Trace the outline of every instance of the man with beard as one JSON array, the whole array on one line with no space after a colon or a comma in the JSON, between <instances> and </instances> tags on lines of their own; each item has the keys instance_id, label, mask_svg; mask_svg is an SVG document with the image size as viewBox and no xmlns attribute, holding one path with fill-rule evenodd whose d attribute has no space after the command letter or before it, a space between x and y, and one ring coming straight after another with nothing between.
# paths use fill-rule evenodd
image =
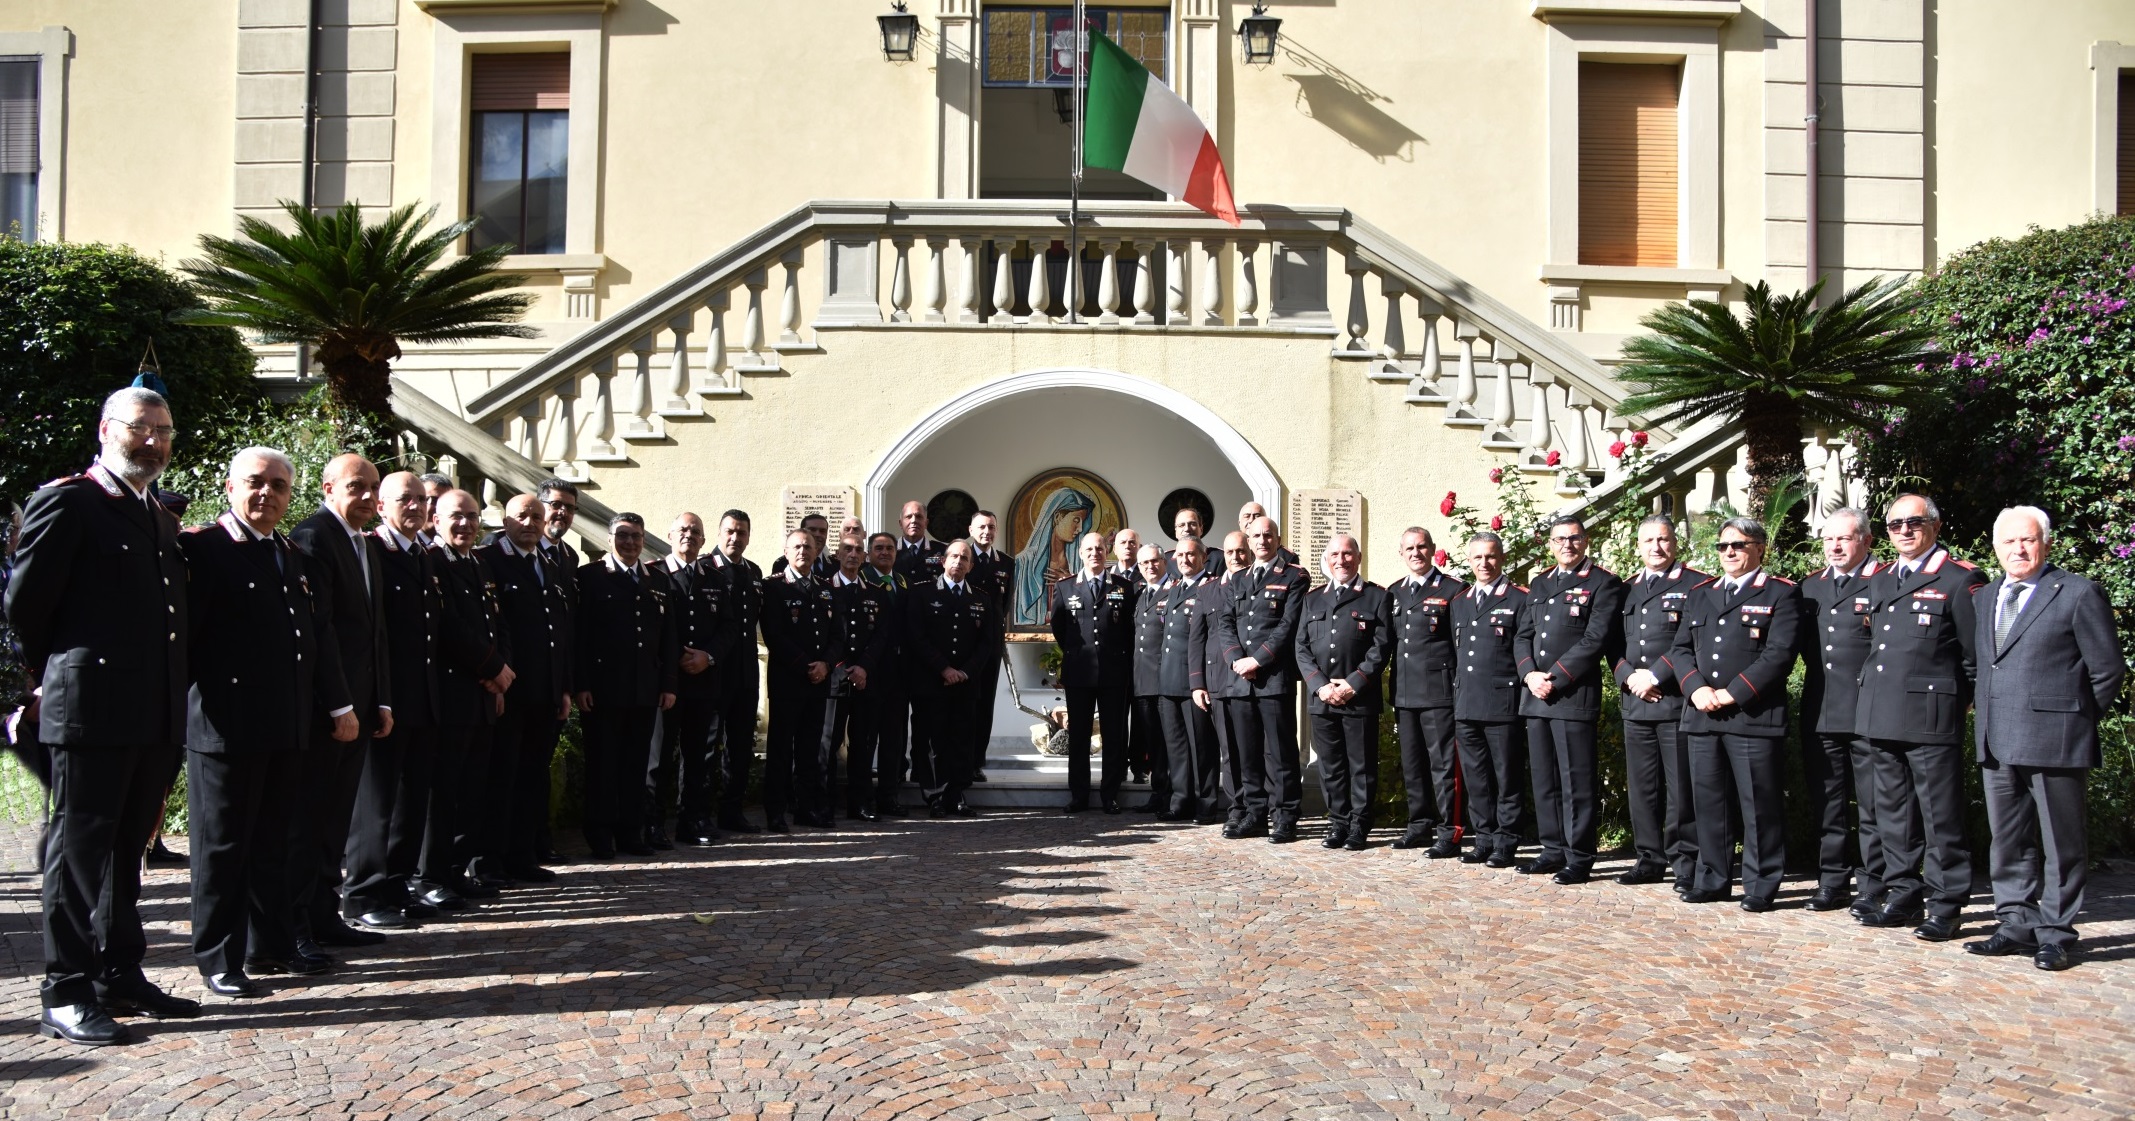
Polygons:
<instances>
[{"instance_id":1,"label":"man with beard","mask_svg":"<svg viewBox=\"0 0 2135 1121\"><path fill-rule=\"evenodd\" d=\"M42 488L29 499L4 607L32 678L33 694L23 719L50 748L53 804L42 900L45 959L40 1034L92 1046L124 1042L130 1035L111 1015L197 1016L198 1003L164 994L140 970L146 944L138 912L140 855L153 832L186 718L188 616L177 522L154 501L150 486L168 464L174 430L168 403L153 391L126 388L106 399L97 429L101 452L88 473Z\"/></svg>"}]
</instances>

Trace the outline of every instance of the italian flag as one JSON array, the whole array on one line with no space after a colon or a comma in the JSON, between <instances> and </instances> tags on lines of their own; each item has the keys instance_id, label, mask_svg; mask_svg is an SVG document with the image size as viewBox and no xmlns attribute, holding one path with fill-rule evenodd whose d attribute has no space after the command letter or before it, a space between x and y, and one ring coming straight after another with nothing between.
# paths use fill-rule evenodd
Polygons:
<instances>
[{"instance_id":1,"label":"italian flag","mask_svg":"<svg viewBox=\"0 0 2135 1121\"><path fill-rule=\"evenodd\" d=\"M1106 36L1092 33L1083 144L1085 165L1118 171L1161 190L1235 226L1240 224L1228 179L1212 134L1188 104Z\"/></svg>"}]
</instances>

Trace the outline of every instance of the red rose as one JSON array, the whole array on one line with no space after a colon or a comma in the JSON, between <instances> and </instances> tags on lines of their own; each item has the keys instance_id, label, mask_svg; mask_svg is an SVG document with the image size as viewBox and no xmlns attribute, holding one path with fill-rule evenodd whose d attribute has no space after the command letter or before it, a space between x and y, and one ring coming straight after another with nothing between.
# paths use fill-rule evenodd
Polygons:
<instances>
[{"instance_id":1,"label":"red rose","mask_svg":"<svg viewBox=\"0 0 2135 1121\"><path fill-rule=\"evenodd\" d=\"M1619 440L1612 443L1608 450L1611 457L1620 458L1624 455L1627 449L1625 442Z\"/></svg>"},{"instance_id":2,"label":"red rose","mask_svg":"<svg viewBox=\"0 0 2135 1121\"><path fill-rule=\"evenodd\" d=\"M1447 552L1442 549L1438 549L1434 555L1434 564L1441 566L1446 565L1449 559Z\"/></svg>"},{"instance_id":3,"label":"red rose","mask_svg":"<svg viewBox=\"0 0 2135 1121\"><path fill-rule=\"evenodd\" d=\"M1455 492L1449 491L1440 505L1442 516L1451 517L1455 510L1457 502Z\"/></svg>"},{"instance_id":4,"label":"red rose","mask_svg":"<svg viewBox=\"0 0 2135 1121\"><path fill-rule=\"evenodd\" d=\"M1503 472L1503 468L1493 468L1490 473L1489 477L1491 482L1495 484L1502 481Z\"/></svg>"},{"instance_id":5,"label":"red rose","mask_svg":"<svg viewBox=\"0 0 2135 1121\"><path fill-rule=\"evenodd\" d=\"M1502 530L1503 526L1503 520L1501 516L1493 515L1490 521L1490 528L1494 531Z\"/></svg>"},{"instance_id":6,"label":"red rose","mask_svg":"<svg viewBox=\"0 0 2135 1121\"><path fill-rule=\"evenodd\" d=\"M1561 458L1560 452L1556 450L1551 450L1548 454L1545 461L1547 467L1554 467L1559 465Z\"/></svg>"},{"instance_id":7,"label":"red rose","mask_svg":"<svg viewBox=\"0 0 2135 1121\"><path fill-rule=\"evenodd\" d=\"M1632 442L1635 446L1642 447L1648 446L1649 438L1648 433L1644 431L1637 431L1632 434Z\"/></svg>"}]
</instances>

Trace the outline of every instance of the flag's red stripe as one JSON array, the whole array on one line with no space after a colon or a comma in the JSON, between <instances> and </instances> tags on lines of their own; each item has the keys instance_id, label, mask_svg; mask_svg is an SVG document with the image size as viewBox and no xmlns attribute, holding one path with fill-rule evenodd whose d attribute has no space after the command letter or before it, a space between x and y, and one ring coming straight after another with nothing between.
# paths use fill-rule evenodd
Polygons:
<instances>
[{"instance_id":1,"label":"flag's red stripe","mask_svg":"<svg viewBox=\"0 0 2135 1121\"><path fill-rule=\"evenodd\" d=\"M1240 225L1231 188L1213 137L1204 133L1183 197L1184 201L1234 226Z\"/></svg>"}]
</instances>

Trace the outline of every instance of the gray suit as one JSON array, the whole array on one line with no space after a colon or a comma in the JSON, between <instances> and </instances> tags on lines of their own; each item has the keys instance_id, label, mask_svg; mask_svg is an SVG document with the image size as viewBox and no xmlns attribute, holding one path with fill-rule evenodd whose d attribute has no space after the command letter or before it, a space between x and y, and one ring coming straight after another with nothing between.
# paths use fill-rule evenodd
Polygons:
<instances>
[{"instance_id":1,"label":"gray suit","mask_svg":"<svg viewBox=\"0 0 2135 1121\"><path fill-rule=\"evenodd\" d=\"M2087 858L2084 830L2086 772L2100 763L2098 718L2116 696L2127 668L2116 638L2113 608L2092 581L2046 564L2029 582L2033 586L2001 644L1994 641L2006 576L1982 586L1976 602L1977 668L1975 738L1991 831L1990 857L1996 913L2004 936L2020 943L2071 946L2075 940L2074 919L2083 906Z\"/></svg>"}]
</instances>

